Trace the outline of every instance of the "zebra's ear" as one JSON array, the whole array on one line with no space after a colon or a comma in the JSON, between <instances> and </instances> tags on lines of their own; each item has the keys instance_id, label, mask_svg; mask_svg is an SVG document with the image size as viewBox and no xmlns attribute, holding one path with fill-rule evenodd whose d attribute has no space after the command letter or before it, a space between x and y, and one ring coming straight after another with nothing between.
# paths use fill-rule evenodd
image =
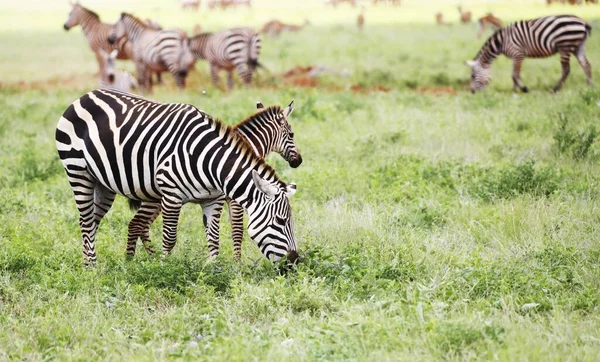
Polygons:
<instances>
[{"instance_id":1,"label":"zebra's ear","mask_svg":"<svg viewBox=\"0 0 600 362\"><path fill-rule=\"evenodd\" d=\"M293 109L293 105L294 101L292 100L290 104L284 109L283 113L285 118L288 118L291 113L292 113Z\"/></svg>"},{"instance_id":2,"label":"zebra's ear","mask_svg":"<svg viewBox=\"0 0 600 362\"><path fill-rule=\"evenodd\" d=\"M478 63L474 60L467 60L466 62L466 66L467 65L472 68Z\"/></svg>"},{"instance_id":3,"label":"zebra's ear","mask_svg":"<svg viewBox=\"0 0 600 362\"><path fill-rule=\"evenodd\" d=\"M258 189L266 195L270 197L273 197L279 193L279 190L277 186L264 179L260 176L256 170L252 170L252 177L254 182Z\"/></svg>"},{"instance_id":4,"label":"zebra's ear","mask_svg":"<svg viewBox=\"0 0 600 362\"><path fill-rule=\"evenodd\" d=\"M296 185L295 183L289 183L286 188L286 195L288 198L292 196L296 193L297 190Z\"/></svg>"},{"instance_id":5,"label":"zebra's ear","mask_svg":"<svg viewBox=\"0 0 600 362\"><path fill-rule=\"evenodd\" d=\"M263 102L258 101L256 104L257 109L263 109L265 108L263 104L261 103Z\"/></svg>"},{"instance_id":6,"label":"zebra's ear","mask_svg":"<svg viewBox=\"0 0 600 362\"><path fill-rule=\"evenodd\" d=\"M116 58L118 54L118 51L119 50L115 49L109 54L110 58L115 59L116 59Z\"/></svg>"}]
</instances>

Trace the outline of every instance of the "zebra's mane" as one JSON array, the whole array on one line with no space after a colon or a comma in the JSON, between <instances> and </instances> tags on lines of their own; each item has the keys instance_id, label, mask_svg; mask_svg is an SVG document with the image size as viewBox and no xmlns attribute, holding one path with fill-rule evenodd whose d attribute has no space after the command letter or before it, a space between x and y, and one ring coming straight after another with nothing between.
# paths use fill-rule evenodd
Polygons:
<instances>
[{"instance_id":1,"label":"zebra's mane","mask_svg":"<svg viewBox=\"0 0 600 362\"><path fill-rule=\"evenodd\" d=\"M99 15L95 12L78 4L77 4L83 11L97 19L99 22L100 20L100 19Z\"/></svg>"},{"instance_id":2,"label":"zebra's mane","mask_svg":"<svg viewBox=\"0 0 600 362\"><path fill-rule=\"evenodd\" d=\"M135 22L138 25L144 28L150 28L150 26L140 19L133 15L129 13L124 12L122 13L121 14L121 19L126 18L128 18Z\"/></svg>"},{"instance_id":3,"label":"zebra's mane","mask_svg":"<svg viewBox=\"0 0 600 362\"><path fill-rule=\"evenodd\" d=\"M285 186L285 183L280 180L274 168L273 168L262 158L256 155L248 141L236 131L239 125L246 122L253 117L257 115L255 114L247 119L233 126L223 123L221 120L213 118L209 115L208 116L209 122L213 122L217 128L219 126L219 134L227 138L235 149L237 151L248 161L243 163L249 163L252 165L262 165L260 173L264 175L262 177L272 182L278 182ZM269 107L268 109L273 108L277 108L275 107ZM259 114L263 112L260 112L256 114Z\"/></svg>"},{"instance_id":4,"label":"zebra's mane","mask_svg":"<svg viewBox=\"0 0 600 362\"><path fill-rule=\"evenodd\" d=\"M503 28L499 29L497 29L486 41L477 53L474 59L475 60L479 59L480 55L485 51L493 51L492 46L492 42L501 36L502 32L505 29Z\"/></svg>"},{"instance_id":5,"label":"zebra's mane","mask_svg":"<svg viewBox=\"0 0 600 362\"><path fill-rule=\"evenodd\" d=\"M236 130L250 123L252 123L261 118L261 116L266 114L267 115L274 116L271 118L275 118L278 114L282 113L282 110L280 106L269 106L268 108L261 110L241 121L232 127Z\"/></svg>"}]
</instances>

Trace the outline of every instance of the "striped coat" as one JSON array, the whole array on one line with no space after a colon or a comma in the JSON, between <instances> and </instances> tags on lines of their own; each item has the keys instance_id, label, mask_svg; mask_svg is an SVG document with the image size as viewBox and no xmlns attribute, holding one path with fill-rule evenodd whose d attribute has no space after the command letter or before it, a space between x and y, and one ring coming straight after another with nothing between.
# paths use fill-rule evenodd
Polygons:
<instances>
[{"instance_id":1,"label":"striped coat","mask_svg":"<svg viewBox=\"0 0 600 362\"><path fill-rule=\"evenodd\" d=\"M520 79L520 71L523 60L527 57L539 58L546 57L559 53L562 69L562 76L554 88L555 93L561 88L570 71L569 58L573 53L584 70L588 84L591 84L591 66L585 55L585 43L591 32L591 26L579 17L568 15L558 15L529 20L519 21L499 30L488 39L477 54L474 60L466 62L472 69L471 88L473 92L483 89L489 82L489 69L492 62L498 55L503 54L513 60L513 91L520 89L524 92L528 92L527 88Z\"/></svg>"},{"instance_id":2,"label":"striped coat","mask_svg":"<svg viewBox=\"0 0 600 362\"><path fill-rule=\"evenodd\" d=\"M96 262L95 238L98 227L103 217L110 208L117 194L136 200L160 202L163 216L163 255L169 254L176 243L178 219L182 205L190 201L201 202L206 223L211 225L214 205L228 196L241 205L249 214L248 232L266 258L276 261L286 256L289 261L295 261L298 257L289 197L295 193L295 185L285 183L278 178L273 169L254 153L232 128L224 125L193 106L185 104L163 104L130 94L112 90L95 90L84 95L69 106L59 120L56 131L56 146L75 197L83 241L84 263Z\"/></svg>"},{"instance_id":3,"label":"striped coat","mask_svg":"<svg viewBox=\"0 0 600 362\"><path fill-rule=\"evenodd\" d=\"M195 59L204 59L208 61L210 65L211 77L214 85L218 87L218 72L225 69L228 73L228 89L233 89L233 70L236 70L246 85L251 83L253 73L259 64L258 59L260 53L261 45L260 37L253 28L235 28L215 33L205 33L189 38L189 47Z\"/></svg>"}]
</instances>

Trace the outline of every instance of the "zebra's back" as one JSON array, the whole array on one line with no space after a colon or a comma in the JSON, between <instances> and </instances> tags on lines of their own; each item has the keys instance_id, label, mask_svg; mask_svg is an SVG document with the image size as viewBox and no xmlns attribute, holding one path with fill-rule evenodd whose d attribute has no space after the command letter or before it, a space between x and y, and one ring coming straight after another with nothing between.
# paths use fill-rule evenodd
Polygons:
<instances>
[{"instance_id":1,"label":"zebra's back","mask_svg":"<svg viewBox=\"0 0 600 362\"><path fill-rule=\"evenodd\" d=\"M231 69L240 64L256 63L260 54L261 44L260 37L254 29L250 28L233 28L220 32L214 33L208 41L206 52L206 58L209 62L217 64L226 69Z\"/></svg>"}]
</instances>

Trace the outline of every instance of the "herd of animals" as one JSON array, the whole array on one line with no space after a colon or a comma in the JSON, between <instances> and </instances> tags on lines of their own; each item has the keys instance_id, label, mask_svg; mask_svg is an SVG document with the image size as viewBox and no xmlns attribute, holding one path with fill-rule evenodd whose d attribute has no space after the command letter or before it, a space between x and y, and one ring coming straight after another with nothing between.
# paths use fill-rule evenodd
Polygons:
<instances>
[{"instance_id":1,"label":"herd of animals","mask_svg":"<svg viewBox=\"0 0 600 362\"><path fill-rule=\"evenodd\" d=\"M80 24L98 61L103 88L89 92L71 104L61 116L56 129L56 146L75 197L83 240L84 263L96 262L96 231L118 194L126 197L137 211L129 225L126 254L134 255L138 238L151 255L149 228L159 214L163 214L162 255L168 255L175 246L180 209L188 202L200 204L211 258L219 254L219 222L224 203L229 207L235 258L240 258L243 232L243 212L249 215L248 233L268 260L292 263L299 259L289 198L296 192L296 184L283 182L264 159L271 152L277 152L294 168L300 166L302 160L288 119L293 110L293 101L286 107L257 105L257 111L234 126L228 126L192 105L157 102L129 93L129 85L136 84L144 90L150 90L154 76L160 82L160 72L169 71L175 78L178 86L183 87L190 66L198 59L206 59L210 65L213 84L217 82L217 72L223 69L229 73L228 86L233 87L232 72L236 68L245 84L250 84L253 70L259 65L260 35L252 28L233 28L214 33L199 33L189 38L184 31L176 29L164 30L154 22L141 20L124 12L115 24L103 24L95 13L77 4L73 5L64 29ZM574 55L584 70L587 80L591 85L591 66L585 55L585 45L592 27L581 18L570 15L558 15L519 21L505 27L491 13L479 20L482 28L486 22L499 28L484 44L474 59L467 62L472 69L471 91L480 91L488 84L490 65L498 55L503 54L513 60L514 91L529 91L518 76L525 57L546 57L559 53L563 73L553 91L560 89L569 73L569 57ZM128 73L115 71L116 59L131 59L136 63L137 80ZM260 30L264 33L276 35L286 27L281 22L271 21ZM459 9L461 21L469 21L472 15ZM364 25L364 15L361 11L358 26ZM120 82L128 86L119 90Z\"/></svg>"}]
</instances>

